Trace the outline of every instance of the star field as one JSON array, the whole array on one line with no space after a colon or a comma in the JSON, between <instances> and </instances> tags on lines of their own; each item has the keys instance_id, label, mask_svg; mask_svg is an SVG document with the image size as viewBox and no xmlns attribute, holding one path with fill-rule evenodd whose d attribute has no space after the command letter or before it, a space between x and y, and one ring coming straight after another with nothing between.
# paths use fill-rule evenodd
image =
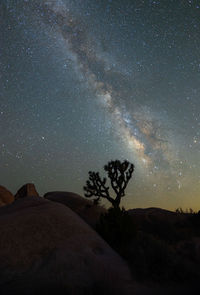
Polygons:
<instances>
[{"instance_id":1,"label":"star field","mask_svg":"<svg viewBox=\"0 0 200 295\"><path fill-rule=\"evenodd\" d=\"M162 1L76 0L35 1L27 0L3 0L0 4L0 17L1 21L0 36L0 166L1 184L15 192L20 186L27 182L34 182L40 194L53 190L63 190L76 192L82 194L88 171L93 170L103 173L102 168L110 159L126 159L135 164L135 172L127 190L127 197L122 201L125 208L157 206L174 210L178 207L199 209L200 167L200 88L199 84L200 74L200 1L176 0Z\"/></svg>"}]
</instances>

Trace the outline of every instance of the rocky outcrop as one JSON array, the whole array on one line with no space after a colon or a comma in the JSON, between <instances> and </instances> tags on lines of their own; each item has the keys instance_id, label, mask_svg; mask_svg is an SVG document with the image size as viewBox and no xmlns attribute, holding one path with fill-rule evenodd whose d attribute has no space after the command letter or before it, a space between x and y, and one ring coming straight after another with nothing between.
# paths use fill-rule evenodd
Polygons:
<instances>
[{"instance_id":1,"label":"rocky outcrop","mask_svg":"<svg viewBox=\"0 0 200 295\"><path fill-rule=\"evenodd\" d=\"M7 205L13 202L14 201L14 197L12 193L4 187L2 186L0 186L0 207L3 206Z\"/></svg>"},{"instance_id":2,"label":"rocky outcrop","mask_svg":"<svg viewBox=\"0 0 200 295\"><path fill-rule=\"evenodd\" d=\"M40 197L39 196L38 192L37 192L34 184L30 183L23 185L17 192L15 196L15 198L16 200L22 198L30 196L36 196Z\"/></svg>"},{"instance_id":3,"label":"rocky outcrop","mask_svg":"<svg viewBox=\"0 0 200 295\"><path fill-rule=\"evenodd\" d=\"M128 268L126 264L102 239L97 233L69 208L60 204L42 198L32 197L29 197L20 199L9 206L0 207L0 295L11 294L29 295L36 294L63 294L74 295L91 294L134 294L132 289L131 276Z\"/></svg>"},{"instance_id":4,"label":"rocky outcrop","mask_svg":"<svg viewBox=\"0 0 200 295\"><path fill-rule=\"evenodd\" d=\"M144 223L155 223L159 224L165 222L163 223L167 223L172 226L175 224L179 223L183 223L186 221L187 217L188 214L179 214L175 212L159 208L151 207L153 208L140 208L132 209L128 210L129 213L137 224L138 222L139 224Z\"/></svg>"},{"instance_id":5,"label":"rocky outcrop","mask_svg":"<svg viewBox=\"0 0 200 295\"><path fill-rule=\"evenodd\" d=\"M53 192L49 192L44 195L44 199L45 198L49 200L63 204L70 208L75 212L82 218L90 225L94 228L101 214L106 212L106 209L100 206L94 205L92 201L86 199L77 194L70 192L55 191Z\"/></svg>"}]
</instances>

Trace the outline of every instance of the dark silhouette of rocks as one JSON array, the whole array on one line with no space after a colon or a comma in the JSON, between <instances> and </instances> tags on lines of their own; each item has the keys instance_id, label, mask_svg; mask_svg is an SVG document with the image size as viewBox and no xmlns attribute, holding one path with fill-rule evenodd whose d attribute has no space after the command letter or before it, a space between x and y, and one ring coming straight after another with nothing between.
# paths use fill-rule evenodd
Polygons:
<instances>
[{"instance_id":1,"label":"dark silhouette of rocks","mask_svg":"<svg viewBox=\"0 0 200 295\"><path fill-rule=\"evenodd\" d=\"M39 195L36 189L34 184L30 183L26 183L28 184L23 185L17 192L15 195L15 198L16 200L22 198L30 196L38 196L39 198Z\"/></svg>"},{"instance_id":2,"label":"dark silhouette of rocks","mask_svg":"<svg viewBox=\"0 0 200 295\"><path fill-rule=\"evenodd\" d=\"M75 212L82 218L90 225L94 228L101 214L106 212L107 210L101 206L93 204L93 201L88 200L75 193L69 192L53 191L55 192L49 192L44 195L44 199L45 198L52 201L60 203L70 208Z\"/></svg>"},{"instance_id":3,"label":"dark silhouette of rocks","mask_svg":"<svg viewBox=\"0 0 200 295\"><path fill-rule=\"evenodd\" d=\"M132 294L131 276L128 268L126 264L118 254L114 252L100 236L76 214L72 210L61 204L43 198L29 197L20 199L9 206L0 207L0 295L15 294L67 294L69 295L74 294L128 294Z\"/></svg>"},{"instance_id":4,"label":"dark silhouette of rocks","mask_svg":"<svg viewBox=\"0 0 200 295\"><path fill-rule=\"evenodd\" d=\"M14 197L12 193L4 187L2 186L0 186L0 207L3 206L10 204L14 201Z\"/></svg>"},{"instance_id":5,"label":"dark silhouette of rocks","mask_svg":"<svg viewBox=\"0 0 200 295\"><path fill-rule=\"evenodd\" d=\"M140 224L140 225L149 223L149 224L153 223L158 224L156 225L163 224L162 225L167 223L170 227L178 223L180 224L185 222L187 218L187 214L179 214L175 212L159 208L153 207L149 208L140 208L132 209L128 210L129 214L131 215L135 223Z\"/></svg>"}]
</instances>

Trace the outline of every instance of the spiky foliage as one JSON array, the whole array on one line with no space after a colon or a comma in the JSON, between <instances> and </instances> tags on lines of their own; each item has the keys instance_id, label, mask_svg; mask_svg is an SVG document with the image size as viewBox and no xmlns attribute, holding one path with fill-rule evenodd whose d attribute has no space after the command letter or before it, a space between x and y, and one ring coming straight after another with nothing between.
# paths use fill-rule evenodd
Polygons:
<instances>
[{"instance_id":1,"label":"spiky foliage","mask_svg":"<svg viewBox=\"0 0 200 295\"><path fill-rule=\"evenodd\" d=\"M107 179L105 178L101 179L101 178L98 172L89 172L89 179L84 187L85 192L85 196L89 198L92 197L96 197L93 202L98 203L101 198L105 198L111 203L114 208L119 207L120 202L121 198L125 196L125 190L134 170L134 165L127 161L126 160L122 162L118 160L108 162L108 164L104 166L104 170L106 171L111 183L112 188L115 193L115 197L111 197L109 190L109 186L106 185Z\"/></svg>"}]
</instances>

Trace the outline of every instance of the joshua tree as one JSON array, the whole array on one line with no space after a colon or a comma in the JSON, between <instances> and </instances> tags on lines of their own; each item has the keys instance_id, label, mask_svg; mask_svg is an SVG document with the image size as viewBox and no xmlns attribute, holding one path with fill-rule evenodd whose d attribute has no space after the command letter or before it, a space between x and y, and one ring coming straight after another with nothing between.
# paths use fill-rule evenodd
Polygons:
<instances>
[{"instance_id":1,"label":"joshua tree","mask_svg":"<svg viewBox=\"0 0 200 295\"><path fill-rule=\"evenodd\" d=\"M104 166L104 170L106 171L111 183L112 188L116 194L115 198L111 197L109 191L109 186L106 186L106 178L101 179L101 178L98 172L93 172L89 171L89 179L86 183L86 186L84 186L85 196L89 198L92 197L97 197L94 199L94 203L98 203L101 198L105 198L111 203L114 208L119 208L119 203L120 205L121 198L125 196L125 190L134 170L134 165L125 160L123 163L118 160L108 162L108 164Z\"/></svg>"}]
</instances>

